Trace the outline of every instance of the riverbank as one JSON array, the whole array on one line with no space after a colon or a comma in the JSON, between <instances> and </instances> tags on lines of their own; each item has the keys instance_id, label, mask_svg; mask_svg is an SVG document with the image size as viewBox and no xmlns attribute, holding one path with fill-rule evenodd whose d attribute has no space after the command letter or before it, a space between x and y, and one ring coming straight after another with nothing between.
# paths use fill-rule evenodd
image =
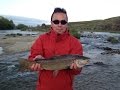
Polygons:
<instances>
[{"instance_id":1,"label":"riverbank","mask_svg":"<svg viewBox=\"0 0 120 90\"><path fill-rule=\"evenodd\" d=\"M9 36L3 36L5 37L0 37L0 47L4 48L3 49L4 54L5 53L10 53L8 52L14 53L19 52L26 51L30 50L30 48L34 41L38 36L19 36L15 37Z\"/></svg>"},{"instance_id":2,"label":"riverbank","mask_svg":"<svg viewBox=\"0 0 120 90\"><path fill-rule=\"evenodd\" d=\"M73 88L74 86L74 90L120 90L120 46L120 42L118 43L114 44L108 41L107 42L107 38L111 36L116 38L120 41L120 35L112 33L108 33L100 32L102 33L94 32L86 32L82 33L80 40L83 46L84 51L84 55L91 58L90 61L89 65L85 66L80 74L75 77ZM35 90L36 83L37 79L37 73L35 72L20 72L19 69L19 60L20 60L25 57L25 58L28 56L30 47L33 42L38 36L33 37L31 36L20 36L16 37L4 37L0 38L0 44L3 48L4 49L4 53L0 55L0 90ZM28 42L29 44L29 45L27 44Z\"/></svg>"}]
</instances>

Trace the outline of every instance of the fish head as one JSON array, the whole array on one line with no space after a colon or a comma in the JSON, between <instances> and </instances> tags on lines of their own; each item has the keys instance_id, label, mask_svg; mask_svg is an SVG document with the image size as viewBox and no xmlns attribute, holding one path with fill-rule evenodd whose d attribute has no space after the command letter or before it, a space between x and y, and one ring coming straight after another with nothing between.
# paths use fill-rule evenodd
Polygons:
<instances>
[{"instance_id":1,"label":"fish head","mask_svg":"<svg viewBox=\"0 0 120 90\"><path fill-rule=\"evenodd\" d=\"M78 68L80 68L84 66L89 63L89 60L85 59L77 59L73 62L75 62Z\"/></svg>"}]
</instances>

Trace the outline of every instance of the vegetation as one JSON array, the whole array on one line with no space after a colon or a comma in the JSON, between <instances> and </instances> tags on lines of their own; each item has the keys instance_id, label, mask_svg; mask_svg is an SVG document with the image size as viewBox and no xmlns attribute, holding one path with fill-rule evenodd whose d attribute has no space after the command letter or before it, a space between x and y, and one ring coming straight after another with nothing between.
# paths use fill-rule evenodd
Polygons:
<instances>
[{"instance_id":1,"label":"vegetation","mask_svg":"<svg viewBox=\"0 0 120 90\"><path fill-rule=\"evenodd\" d=\"M106 40L108 41L112 43L112 44L116 44L119 43L119 40L114 37L110 37Z\"/></svg>"},{"instance_id":2,"label":"vegetation","mask_svg":"<svg viewBox=\"0 0 120 90\"><path fill-rule=\"evenodd\" d=\"M85 31L89 31L93 32L95 31L110 32L120 32L120 16L116 17L114 17L103 20L94 20L90 21L74 22L69 22L68 24L70 31L75 37L79 38L80 36L81 35L77 32ZM37 31L41 31L45 32L49 30L50 26L51 25L47 25L44 23L41 25L39 25L35 27L29 27L23 24L21 24L17 25L16 27L11 19L10 21L5 18L4 18L0 16L0 29L5 29L3 30L8 29L13 29L15 28L23 30L30 30Z\"/></svg>"},{"instance_id":3,"label":"vegetation","mask_svg":"<svg viewBox=\"0 0 120 90\"><path fill-rule=\"evenodd\" d=\"M23 24L19 24L15 27L18 29L24 30L28 29L28 26Z\"/></svg>"},{"instance_id":4,"label":"vegetation","mask_svg":"<svg viewBox=\"0 0 120 90\"><path fill-rule=\"evenodd\" d=\"M1 16L0 17L0 30L5 30L9 29L10 30L15 28L15 25L12 20L9 20Z\"/></svg>"},{"instance_id":5,"label":"vegetation","mask_svg":"<svg viewBox=\"0 0 120 90\"><path fill-rule=\"evenodd\" d=\"M50 26L51 25L47 25L43 23L40 27L40 25L36 25L38 26L32 28L32 30L37 31L47 32L49 30Z\"/></svg>"},{"instance_id":6,"label":"vegetation","mask_svg":"<svg viewBox=\"0 0 120 90\"><path fill-rule=\"evenodd\" d=\"M80 39L80 33L76 30L71 30L70 33L75 37L78 39Z\"/></svg>"},{"instance_id":7,"label":"vegetation","mask_svg":"<svg viewBox=\"0 0 120 90\"><path fill-rule=\"evenodd\" d=\"M111 18L103 20L96 20L90 21L76 22L71 22L70 21L69 26L71 30L76 30L76 29L80 31L84 31L82 30L87 31L96 31L111 32L120 32L120 17L115 17Z\"/></svg>"}]
</instances>

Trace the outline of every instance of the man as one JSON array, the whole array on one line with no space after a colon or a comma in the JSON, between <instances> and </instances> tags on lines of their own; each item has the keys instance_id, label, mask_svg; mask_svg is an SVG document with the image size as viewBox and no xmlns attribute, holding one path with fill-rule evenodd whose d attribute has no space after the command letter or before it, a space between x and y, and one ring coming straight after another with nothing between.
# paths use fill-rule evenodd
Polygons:
<instances>
[{"instance_id":1,"label":"man","mask_svg":"<svg viewBox=\"0 0 120 90\"><path fill-rule=\"evenodd\" d=\"M51 24L50 31L40 36L39 37L35 42L31 48L31 53L29 57L29 60L35 60L37 58L48 58L52 57L56 55L72 54L76 54L83 55L83 52L81 43L76 38L69 34L68 25L68 19L67 14L65 10L66 9L56 8L55 9L51 17ZM81 71L81 69L78 69L76 64L74 63L69 67L72 69L63 70L59 70L58 72L50 70L46 70L42 69L42 65L37 64L33 64L31 67L32 70L39 71L39 78L37 84L37 90L73 90L72 86L74 75L76 75L80 73ZM54 76L54 73L56 73L56 76Z\"/></svg>"}]
</instances>

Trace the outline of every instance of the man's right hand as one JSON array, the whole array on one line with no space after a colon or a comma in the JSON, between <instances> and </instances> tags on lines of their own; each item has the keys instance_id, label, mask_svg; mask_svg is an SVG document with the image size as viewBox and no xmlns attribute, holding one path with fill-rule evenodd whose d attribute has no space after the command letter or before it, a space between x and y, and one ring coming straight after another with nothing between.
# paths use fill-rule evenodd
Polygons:
<instances>
[{"instance_id":1,"label":"man's right hand","mask_svg":"<svg viewBox=\"0 0 120 90\"><path fill-rule=\"evenodd\" d=\"M43 69L40 64L37 63L33 64L30 68L32 69L30 70L36 71L43 70ZM39 59L43 59L45 58L40 55L38 55L32 60Z\"/></svg>"}]
</instances>

